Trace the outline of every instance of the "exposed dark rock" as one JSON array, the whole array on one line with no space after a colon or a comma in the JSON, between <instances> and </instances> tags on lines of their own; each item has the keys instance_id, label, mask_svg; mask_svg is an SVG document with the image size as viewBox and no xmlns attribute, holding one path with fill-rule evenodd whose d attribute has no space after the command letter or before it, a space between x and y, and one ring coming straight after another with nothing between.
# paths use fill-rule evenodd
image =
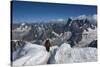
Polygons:
<instances>
[{"instance_id":1,"label":"exposed dark rock","mask_svg":"<svg viewBox=\"0 0 100 67\"><path fill-rule=\"evenodd\" d=\"M92 47L97 48L97 40L95 40L91 42L88 46L88 47Z\"/></svg>"}]
</instances>

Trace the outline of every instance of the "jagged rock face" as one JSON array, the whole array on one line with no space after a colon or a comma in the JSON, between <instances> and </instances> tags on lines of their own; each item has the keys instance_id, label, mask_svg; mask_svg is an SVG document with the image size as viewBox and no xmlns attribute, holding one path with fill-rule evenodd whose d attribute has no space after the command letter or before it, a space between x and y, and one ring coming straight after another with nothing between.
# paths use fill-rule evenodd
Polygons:
<instances>
[{"instance_id":1,"label":"jagged rock face","mask_svg":"<svg viewBox=\"0 0 100 67\"><path fill-rule=\"evenodd\" d=\"M91 30L96 30L97 28L95 28L96 26L92 24L88 19L81 19L80 21L79 19L72 20L72 21L70 20L70 22L66 24L66 27L68 27L68 29L72 33L72 36L67 40L69 42L69 44L71 44L71 47L76 46L79 43L80 44L79 42L82 42L83 39L84 39L84 31L86 31L86 32L91 32L91 33L88 33L89 36L92 36L92 33L93 31L91 32ZM94 35L98 35L96 34L96 31L94 31L95 33ZM96 38L92 38L94 41ZM87 45L87 43L86 43L84 41L85 45ZM93 36L93 37L95 37L95 36ZM90 29L92 29L90 30ZM91 39L90 39L91 40Z\"/></svg>"},{"instance_id":2,"label":"jagged rock face","mask_svg":"<svg viewBox=\"0 0 100 67\"><path fill-rule=\"evenodd\" d=\"M88 47L92 47L97 48L97 40L93 40L88 46Z\"/></svg>"},{"instance_id":3,"label":"jagged rock face","mask_svg":"<svg viewBox=\"0 0 100 67\"><path fill-rule=\"evenodd\" d=\"M71 48L69 44L64 43L64 44L61 45L61 46L56 53L55 58L55 63L59 63L57 64L64 63L69 63L82 62L92 62L97 61L97 49L95 48L85 47L87 48Z\"/></svg>"},{"instance_id":4,"label":"jagged rock face","mask_svg":"<svg viewBox=\"0 0 100 67\"><path fill-rule=\"evenodd\" d=\"M11 47L12 51L11 49L12 52L16 51L17 48L22 47L25 45L25 42L16 40L12 40L11 43Z\"/></svg>"},{"instance_id":5,"label":"jagged rock face","mask_svg":"<svg viewBox=\"0 0 100 67\"><path fill-rule=\"evenodd\" d=\"M13 30L12 31L12 40L24 40L24 36L25 36L29 35L31 30L32 30L30 25L28 24L22 23L20 26Z\"/></svg>"},{"instance_id":6,"label":"jagged rock face","mask_svg":"<svg viewBox=\"0 0 100 67\"><path fill-rule=\"evenodd\" d=\"M77 47L81 47L88 46L93 40L97 40L97 29L89 29L91 28L87 29L90 31L84 31L82 35L82 40L77 44L76 45Z\"/></svg>"},{"instance_id":7,"label":"jagged rock face","mask_svg":"<svg viewBox=\"0 0 100 67\"><path fill-rule=\"evenodd\" d=\"M16 29L12 31L12 39L19 40L30 41L36 44L40 44L46 40L48 38L52 40L53 45L58 45L59 47L62 43L67 42L72 46L70 47L78 46L78 48L80 44L82 47L85 46L94 40L98 40L95 38L97 34L96 35L96 31L93 31L91 32L91 30L96 30L97 28L97 20L96 15L91 16L87 16L83 15L81 16L80 16L73 18L68 18L68 20L66 21L62 21L59 23L56 22L58 21L54 21L51 23L43 23L37 24L39 23L29 24L22 24ZM95 32L92 39L92 37L90 37L88 36L92 36L92 33L93 32ZM88 32L88 34L87 34L85 36L84 31ZM89 38L85 40L84 40L86 36L87 35ZM88 40L90 41L87 43L83 42L85 41ZM68 33L70 32L70 34ZM89 33L90 31L91 33ZM67 32L68 34L66 34ZM69 34L69 36L67 35Z\"/></svg>"}]
</instances>

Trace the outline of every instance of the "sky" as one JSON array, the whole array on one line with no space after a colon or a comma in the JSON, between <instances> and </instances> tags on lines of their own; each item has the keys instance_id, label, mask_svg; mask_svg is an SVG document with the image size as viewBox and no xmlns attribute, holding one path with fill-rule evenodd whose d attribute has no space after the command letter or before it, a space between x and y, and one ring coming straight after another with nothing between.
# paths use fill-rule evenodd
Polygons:
<instances>
[{"instance_id":1,"label":"sky","mask_svg":"<svg viewBox=\"0 0 100 67\"><path fill-rule=\"evenodd\" d=\"M74 16L86 15L90 15L97 14L97 7L92 5L82 5L68 4L63 4L51 3L53 4L49 3L45 3L41 2L43 3L37 2L32 2L18 1L13 1L12 4L11 9L12 7L12 19L13 23L29 22L32 23L34 22L47 21L54 19L61 19L65 18L63 19Z\"/></svg>"}]
</instances>

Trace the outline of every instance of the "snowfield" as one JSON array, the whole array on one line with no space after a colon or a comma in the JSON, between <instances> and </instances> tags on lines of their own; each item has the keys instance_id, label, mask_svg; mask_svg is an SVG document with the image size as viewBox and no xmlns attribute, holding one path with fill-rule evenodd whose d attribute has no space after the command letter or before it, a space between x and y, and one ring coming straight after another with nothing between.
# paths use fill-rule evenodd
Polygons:
<instances>
[{"instance_id":1,"label":"snowfield","mask_svg":"<svg viewBox=\"0 0 100 67\"><path fill-rule=\"evenodd\" d=\"M62 44L60 48L58 50L55 56L56 63L59 63L57 64L62 63L68 63L81 62L90 62L97 61L97 49L95 48L85 47L87 48L71 48L69 44L63 43L65 44Z\"/></svg>"},{"instance_id":2,"label":"snowfield","mask_svg":"<svg viewBox=\"0 0 100 67\"><path fill-rule=\"evenodd\" d=\"M43 64L47 64L47 62L49 58L50 54L46 51L45 47L39 45L28 43L22 48L21 49L21 50L18 55L18 51L17 53L16 51L17 55L15 56L23 56L19 58L12 62L14 63L11 63L15 66L19 66L30 65L36 65ZM19 49L18 48L18 50L19 50Z\"/></svg>"},{"instance_id":3,"label":"snowfield","mask_svg":"<svg viewBox=\"0 0 100 67\"><path fill-rule=\"evenodd\" d=\"M72 48L70 46L70 44L64 43L59 47L58 46L54 46L50 47L50 52L47 52L44 46L36 45L38 44L33 44L26 42L26 45L23 47L17 50L13 53L14 61L12 62L13 66L24 66L29 65L27 66L34 65L53 64L69 63L85 62L92 62L97 61L97 50L98 49L89 47L81 48L76 47Z\"/></svg>"}]
</instances>

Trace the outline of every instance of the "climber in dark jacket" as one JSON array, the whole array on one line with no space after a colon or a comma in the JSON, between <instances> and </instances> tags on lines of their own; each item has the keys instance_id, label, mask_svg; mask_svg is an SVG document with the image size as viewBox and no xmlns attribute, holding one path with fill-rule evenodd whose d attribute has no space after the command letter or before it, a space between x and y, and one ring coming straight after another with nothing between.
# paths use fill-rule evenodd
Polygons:
<instances>
[{"instance_id":1,"label":"climber in dark jacket","mask_svg":"<svg viewBox=\"0 0 100 67\"><path fill-rule=\"evenodd\" d=\"M47 40L46 39L45 43L44 47L45 46L47 51L49 52L50 48L51 45L49 40Z\"/></svg>"}]
</instances>

